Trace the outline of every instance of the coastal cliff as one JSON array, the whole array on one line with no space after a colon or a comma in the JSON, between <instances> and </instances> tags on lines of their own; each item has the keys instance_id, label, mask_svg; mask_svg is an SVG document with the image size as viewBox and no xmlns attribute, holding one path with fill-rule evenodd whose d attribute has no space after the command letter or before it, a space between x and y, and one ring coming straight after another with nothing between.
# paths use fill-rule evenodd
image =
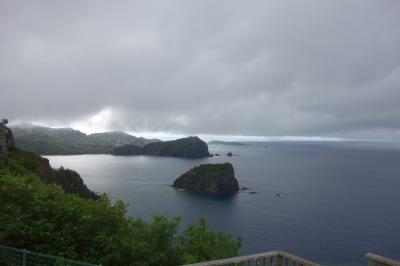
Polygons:
<instances>
[{"instance_id":1,"label":"coastal cliff","mask_svg":"<svg viewBox=\"0 0 400 266\"><path fill-rule=\"evenodd\" d=\"M198 137L188 137L170 141L156 142L150 143L142 147L134 145L126 145L118 147L113 150L112 154L117 155L140 155L163 156L173 157L188 158L193 159L200 158L209 157L210 155L207 144Z\"/></svg>"},{"instance_id":2,"label":"coastal cliff","mask_svg":"<svg viewBox=\"0 0 400 266\"><path fill-rule=\"evenodd\" d=\"M39 179L46 183L50 183L58 185L66 192L79 195L81 197L91 199L97 199L99 196L88 188L87 187L78 173L72 170L63 168L53 169L50 165L48 159L42 157L36 154L15 148L11 148L9 151L9 167L11 171L21 174L30 174L32 173L39 177Z\"/></svg>"},{"instance_id":3,"label":"coastal cliff","mask_svg":"<svg viewBox=\"0 0 400 266\"><path fill-rule=\"evenodd\" d=\"M15 140L12 132L9 128L6 138L8 153L8 162L7 167L13 172L23 175L28 175L35 174L41 181L58 185L66 192L76 194L83 198L96 199L99 197L96 193L87 188L79 174L72 170L62 168L58 169L53 169L50 165L48 159L41 157L41 156L31 152L24 151L15 147Z\"/></svg>"}]
</instances>

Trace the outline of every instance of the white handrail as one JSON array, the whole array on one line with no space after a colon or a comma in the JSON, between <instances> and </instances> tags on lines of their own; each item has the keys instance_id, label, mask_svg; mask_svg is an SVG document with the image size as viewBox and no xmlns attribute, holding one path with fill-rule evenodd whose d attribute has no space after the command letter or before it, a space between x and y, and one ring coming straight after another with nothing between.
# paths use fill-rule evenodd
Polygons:
<instances>
[{"instance_id":1,"label":"white handrail","mask_svg":"<svg viewBox=\"0 0 400 266\"><path fill-rule=\"evenodd\" d=\"M320 266L320 264L307 260L284 251L271 251L269 252L261 253L249 255L230 258L211 261L209 261L185 265L188 266L220 266L234 264L252 262L259 261L265 259L272 258L276 258L280 256L285 259L292 261L304 266Z\"/></svg>"},{"instance_id":2,"label":"white handrail","mask_svg":"<svg viewBox=\"0 0 400 266\"><path fill-rule=\"evenodd\" d=\"M368 265L374 266L377 265L398 266L400 266L400 261L395 260L384 257L373 253L367 253L366 256L368 259Z\"/></svg>"}]
</instances>

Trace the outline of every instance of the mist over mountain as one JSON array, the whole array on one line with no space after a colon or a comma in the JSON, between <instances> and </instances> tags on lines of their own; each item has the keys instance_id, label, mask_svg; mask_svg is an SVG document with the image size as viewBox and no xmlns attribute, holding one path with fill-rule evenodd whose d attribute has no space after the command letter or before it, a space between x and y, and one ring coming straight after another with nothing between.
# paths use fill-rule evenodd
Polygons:
<instances>
[{"instance_id":1,"label":"mist over mountain","mask_svg":"<svg viewBox=\"0 0 400 266\"><path fill-rule=\"evenodd\" d=\"M94 154L109 153L116 147L131 144L129 145L141 146L159 140L151 139L147 139L133 136L124 132L112 132L96 133L88 135L77 130L69 128L54 128L32 125L34 124L22 124L11 127L15 137L18 149L19 148L39 154L66 154Z\"/></svg>"}]
</instances>

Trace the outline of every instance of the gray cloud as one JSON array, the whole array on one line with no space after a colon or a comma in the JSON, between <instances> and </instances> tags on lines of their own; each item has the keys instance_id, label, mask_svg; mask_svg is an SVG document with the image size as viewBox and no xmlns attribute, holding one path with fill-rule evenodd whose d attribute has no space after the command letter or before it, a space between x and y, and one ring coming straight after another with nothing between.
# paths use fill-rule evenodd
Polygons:
<instances>
[{"instance_id":1,"label":"gray cloud","mask_svg":"<svg viewBox=\"0 0 400 266\"><path fill-rule=\"evenodd\" d=\"M12 120L25 121L56 121L61 124L72 124L100 111L114 110L104 126L133 131L158 131L195 134L341 136L356 135L381 137L400 133L400 2L392 0L324 1L153 1L37 1L33 2L0 0L0 113Z\"/></svg>"}]
</instances>

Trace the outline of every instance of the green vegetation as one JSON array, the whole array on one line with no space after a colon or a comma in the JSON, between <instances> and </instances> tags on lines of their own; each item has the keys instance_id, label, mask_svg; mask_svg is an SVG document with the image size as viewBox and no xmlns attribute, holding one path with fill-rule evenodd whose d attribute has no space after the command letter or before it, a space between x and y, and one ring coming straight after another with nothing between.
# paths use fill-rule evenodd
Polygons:
<instances>
[{"instance_id":1,"label":"green vegetation","mask_svg":"<svg viewBox=\"0 0 400 266\"><path fill-rule=\"evenodd\" d=\"M155 216L153 222L148 223L138 218L129 218L126 213L126 205L121 201L113 202L104 194L97 200L83 198L73 194L68 194L55 184L47 184L41 181L32 169L41 164L40 157L33 154L15 150L12 156L9 169L0 162L0 244L26 249L43 253L105 265L174 265L230 257L237 255L241 244L241 238L234 239L231 235L214 231L209 228L203 217L198 224L192 224L183 230L179 229L180 218L169 219L164 216ZM69 176L71 172L61 169L62 175ZM30 170L27 166L33 166Z\"/></svg>"},{"instance_id":2,"label":"green vegetation","mask_svg":"<svg viewBox=\"0 0 400 266\"><path fill-rule=\"evenodd\" d=\"M123 132L113 132L99 133L87 135L79 131L68 128L53 128L29 125L22 125L11 128L14 134L18 148L40 154L55 155L61 154L65 155L74 154L96 154L109 153L116 147L129 144L132 145L142 146L151 142L156 141L137 137L136 137Z\"/></svg>"},{"instance_id":3,"label":"green vegetation","mask_svg":"<svg viewBox=\"0 0 400 266\"><path fill-rule=\"evenodd\" d=\"M41 157L31 152L26 152L16 148L9 148L8 151L8 155L9 167L11 171L19 175L31 175L31 174L36 172L36 169L39 169L42 164L48 162L48 160Z\"/></svg>"},{"instance_id":4,"label":"green vegetation","mask_svg":"<svg viewBox=\"0 0 400 266\"><path fill-rule=\"evenodd\" d=\"M198 137L185 137L187 138L176 139L178 140L166 141L154 142L147 144L142 147L135 145L125 145L118 147L113 150L112 154L117 155L140 155L163 156L174 157L189 158L191 159L208 157L210 156L207 144Z\"/></svg>"},{"instance_id":5,"label":"green vegetation","mask_svg":"<svg viewBox=\"0 0 400 266\"><path fill-rule=\"evenodd\" d=\"M230 196L236 193L239 189L239 185L234 173L234 169L231 163L225 163L223 164L203 164L193 168L186 172L175 180L172 186L176 188L183 189L190 191L199 193L203 193L215 195L219 195Z\"/></svg>"},{"instance_id":6,"label":"green vegetation","mask_svg":"<svg viewBox=\"0 0 400 266\"><path fill-rule=\"evenodd\" d=\"M9 148L9 169L14 173L20 175L29 175L34 174L38 176L40 180L46 183L53 183L61 186L64 191L78 195L84 198L97 199L99 196L95 193L87 188L82 179L77 172L62 167L58 169L51 168L48 160L34 153L21 150L17 148Z\"/></svg>"},{"instance_id":7,"label":"green vegetation","mask_svg":"<svg viewBox=\"0 0 400 266\"><path fill-rule=\"evenodd\" d=\"M228 163L224 163L222 164L203 164L196 167L192 169L192 170L200 175L205 176L212 175L216 175L220 173L232 171L233 173L233 168L232 164Z\"/></svg>"}]
</instances>

